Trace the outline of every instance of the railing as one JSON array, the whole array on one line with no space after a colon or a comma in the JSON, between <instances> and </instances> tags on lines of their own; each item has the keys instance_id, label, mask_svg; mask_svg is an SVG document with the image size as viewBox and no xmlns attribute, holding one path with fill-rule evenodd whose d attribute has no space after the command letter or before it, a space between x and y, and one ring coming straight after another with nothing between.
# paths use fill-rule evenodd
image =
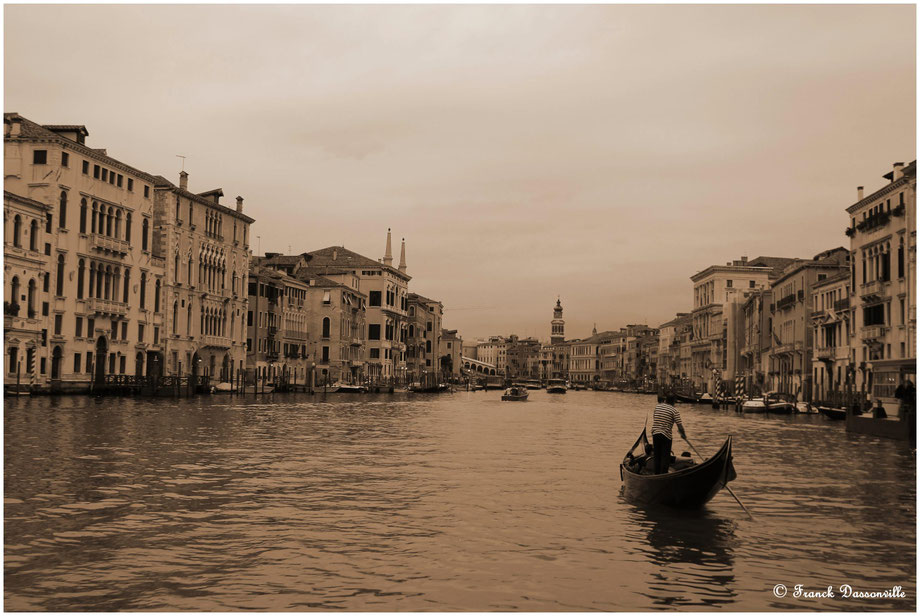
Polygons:
<instances>
[{"instance_id":1,"label":"railing","mask_svg":"<svg viewBox=\"0 0 920 616\"><path fill-rule=\"evenodd\" d=\"M784 297L777 302L776 303L776 310L783 310L788 307L793 305L796 300L796 294L791 294Z\"/></svg>"},{"instance_id":2,"label":"railing","mask_svg":"<svg viewBox=\"0 0 920 616\"><path fill-rule=\"evenodd\" d=\"M270 337L274 337L277 335L278 329L276 326L269 326L267 330L267 335Z\"/></svg>"},{"instance_id":3,"label":"railing","mask_svg":"<svg viewBox=\"0 0 920 616\"><path fill-rule=\"evenodd\" d=\"M864 340L878 339L884 336L887 330L887 326L881 325L870 326L862 327L860 331L861 337Z\"/></svg>"},{"instance_id":4,"label":"railing","mask_svg":"<svg viewBox=\"0 0 920 616\"><path fill-rule=\"evenodd\" d=\"M102 235L95 234L91 236L91 243L94 248L115 253L124 254L128 254L130 251L130 245L127 241Z\"/></svg>"},{"instance_id":5,"label":"railing","mask_svg":"<svg viewBox=\"0 0 920 616\"><path fill-rule=\"evenodd\" d=\"M307 333L295 330L285 329L284 332L284 337L288 339L303 340L307 340Z\"/></svg>"},{"instance_id":6,"label":"railing","mask_svg":"<svg viewBox=\"0 0 920 616\"><path fill-rule=\"evenodd\" d=\"M88 298L86 304L88 309L99 314L106 314L123 315L127 314L127 304L120 302L99 298Z\"/></svg>"},{"instance_id":7,"label":"railing","mask_svg":"<svg viewBox=\"0 0 920 616\"><path fill-rule=\"evenodd\" d=\"M850 302L849 298L843 298L845 299L838 300L834 302L833 307L834 311L841 311L848 310L850 306Z\"/></svg>"},{"instance_id":8,"label":"railing","mask_svg":"<svg viewBox=\"0 0 920 616\"><path fill-rule=\"evenodd\" d=\"M208 347L230 348L233 345L229 337L209 335L201 335L201 341L203 346Z\"/></svg>"},{"instance_id":9,"label":"railing","mask_svg":"<svg viewBox=\"0 0 920 616\"><path fill-rule=\"evenodd\" d=\"M816 319L821 318L827 316L827 312L825 310L821 309L820 310L816 310L812 311L810 315L811 319Z\"/></svg>"},{"instance_id":10,"label":"railing","mask_svg":"<svg viewBox=\"0 0 920 616\"><path fill-rule=\"evenodd\" d=\"M816 359L823 360L833 360L836 356L836 347L817 347L814 353Z\"/></svg>"},{"instance_id":11,"label":"railing","mask_svg":"<svg viewBox=\"0 0 920 616\"><path fill-rule=\"evenodd\" d=\"M881 227L887 225L890 219L890 214L886 211L882 211L877 214L868 217L864 220L857 223L856 229L863 232L869 232Z\"/></svg>"}]
</instances>

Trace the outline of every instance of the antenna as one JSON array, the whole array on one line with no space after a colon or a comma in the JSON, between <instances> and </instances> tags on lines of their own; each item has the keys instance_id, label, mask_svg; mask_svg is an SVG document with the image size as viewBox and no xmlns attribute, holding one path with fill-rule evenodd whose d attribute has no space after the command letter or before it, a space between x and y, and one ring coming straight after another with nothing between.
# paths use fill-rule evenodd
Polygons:
<instances>
[{"instance_id":1,"label":"antenna","mask_svg":"<svg viewBox=\"0 0 920 616\"><path fill-rule=\"evenodd\" d=\"M184 171L184 163L187 156L183 155L177 155L175 156L181 159L182 159L182 166L181 171Z\"/></svg>"}]
</instances>

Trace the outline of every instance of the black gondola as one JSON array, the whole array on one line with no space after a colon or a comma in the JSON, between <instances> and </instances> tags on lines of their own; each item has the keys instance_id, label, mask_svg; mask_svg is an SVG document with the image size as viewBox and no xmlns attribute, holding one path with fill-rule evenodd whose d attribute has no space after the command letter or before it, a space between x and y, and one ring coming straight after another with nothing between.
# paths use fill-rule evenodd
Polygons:
<instances>
[{"instance_id":1,"label":"black gondola","mask_svg":"<svg viewBox=\"0 0 920 616\"><path fill-rule=\"evenodd\" d=\"M649 444L644 428L641 434L620 465L620 472L625 497L630 500L650 504L658 504L678 508L699 508L713 498L718 491L728 482L734 480L737 476L732 463L731 445L732 439L730 435L718 452L710 458L696 465L670 473L644 475L629 469L633 462L632 452L639 448L639 452L645 452Z\"/></svg>"}]
</instances>

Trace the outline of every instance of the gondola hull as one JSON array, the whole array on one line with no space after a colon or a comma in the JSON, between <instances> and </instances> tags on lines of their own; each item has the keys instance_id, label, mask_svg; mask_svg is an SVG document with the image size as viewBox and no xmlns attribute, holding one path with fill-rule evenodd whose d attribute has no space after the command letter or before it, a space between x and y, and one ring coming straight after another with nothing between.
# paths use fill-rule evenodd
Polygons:
<instances>
[{"instance_id":1,"label":"gondola hull","mask_svg":"<svg viewBox=\"0 0 920 616\"><path fill-rule=\"evenodd\" d=\"M652 475L644 475L633 472L626 466L626 459L620 466L624 497L631 501L646 504L666 506L685 509L693 509L701 507L713 498L726 483L737 477L732 463L731 446L731 437L729 436L719 451L712 457L692 467L671 473ZM644 430L637 443L648 442Z\"/></svg>"},{"instance_id":2,"label":"gondola hull","mask_svg":"<svg viewBox=\"0 0 920 616\"><path fill-rule=\"evenodd\" d=\"M844 420L846 419L846 409L839 409L828 407L818 407L818 411L823 415L829 419L837 421Z\"/></svg>"}]
</instances>

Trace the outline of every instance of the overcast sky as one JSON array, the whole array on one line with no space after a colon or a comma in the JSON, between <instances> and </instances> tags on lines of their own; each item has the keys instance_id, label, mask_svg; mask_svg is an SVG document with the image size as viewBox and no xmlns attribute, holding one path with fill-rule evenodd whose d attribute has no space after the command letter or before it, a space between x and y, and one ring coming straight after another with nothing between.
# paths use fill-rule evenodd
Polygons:
<instances>
[{"instance_id":1,"label":"overcast sky","mask_svg":"<svg viewBox=\"0 0 920 616\"><path fill-rule=\"evenodd\" d=\"M712 264L759 255L805 257L847 243L845 208L856 200L856 185L879 189L893 162L915 159L915 6L77 6L6 6L4 108L43 124L86 124L89 144L133 166L177 181L182 153L194 193L222 186L229 205L241 194L254 224L252 250L301 252L339 244L372 258L383 257L387 227L393 228L395 257L405 236L412 290L445 303L445 327L458 328L465 338L514 333L548 339L555 296L562 296L568 338L642 322L656 326L691 306L691 275Z\"/></svg>"}]
</instances>

